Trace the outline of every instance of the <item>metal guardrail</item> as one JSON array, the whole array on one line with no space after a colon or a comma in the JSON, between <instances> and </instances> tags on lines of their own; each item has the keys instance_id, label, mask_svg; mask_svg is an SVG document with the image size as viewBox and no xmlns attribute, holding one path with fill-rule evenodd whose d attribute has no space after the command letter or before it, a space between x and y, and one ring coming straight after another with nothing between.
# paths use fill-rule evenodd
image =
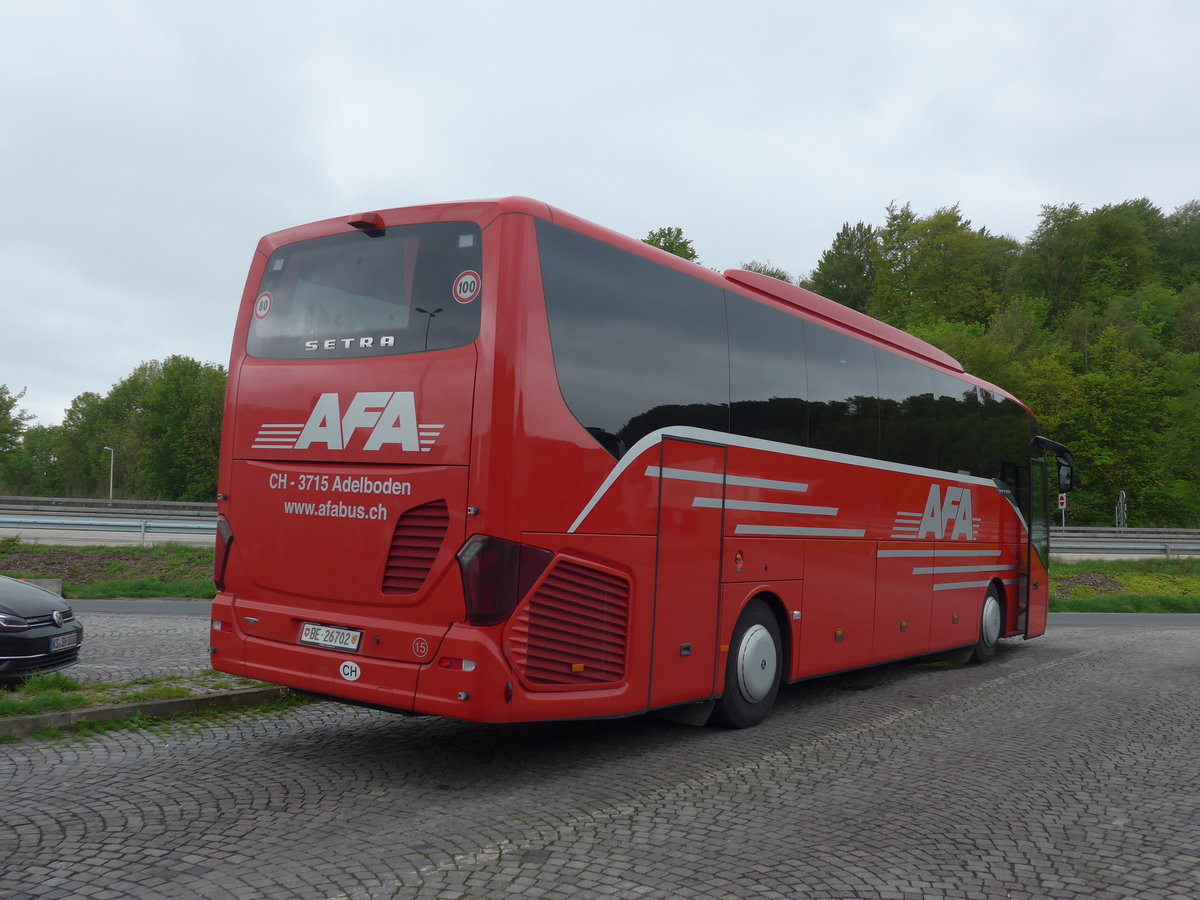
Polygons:
<instances>
[{"instance_id":1,"label":"metal guardrail","mask_svg":"<svg viewBox=\"0 0 1200 900\"><path fill-rule=\"evenodd\" d=\"M1200 556L1200 530L1191 529L1117 528L1059 528L1051 528L1050 550L1052 555L1092 555L1161 557L1168 558Z\"/></svg>"},{"instance_id":2,"label":"metal guardrail","mask_svg":"<svg viewBox=\"0 0 1200 900\"><path fill-rule=\"evenodd\" d=\"M75 516L13 515L0 513L0 528L36 528L117 531L149 531L175 533L215 533L215 520L179 520L160 518L140 518L133 517L107 518L91 516Z\"/></svg>"},{"instance_id":3,"label":"metal guardrail","mask_svg":"<svg viewBox=\"0 0 1200 900\"><path fill-rule=\"evenodd\" d=\"M36 529L93 532L135 532L139 534L138 544L145 547L147 534L215 535L216 504L161 501L100 500L87 498L57 498L0 496L0 529Z\"/></svg>"},{"instance_id":4,"label":"metal guardrail","mask_svg":"<svg viewBox=\"0 0 1200 900\"><path fill-rule=\"evenodd\" d=\"M0 511L71 514L96 514L113 516L172 517L216 517L216 502L149 501L137 500L114 500L87 498L56 498L44 497L0 496Z\"/></svg>"},{"instance_id":5,"label":"metal guardrail","mask_svg":"<svg viewBox=\"0 0 1200 900\"><path fill-rule=\"evenodd\" d=\"M147 534L170 534L215 535L216 525L215 515L210 518L175 519L129 515L118 517L107 517L80 515L13 514L0 512L0 529L49 529L75 531L118 532L135 532L140 534L139 545L145 547Z\"/></svg>"}]
</instances>

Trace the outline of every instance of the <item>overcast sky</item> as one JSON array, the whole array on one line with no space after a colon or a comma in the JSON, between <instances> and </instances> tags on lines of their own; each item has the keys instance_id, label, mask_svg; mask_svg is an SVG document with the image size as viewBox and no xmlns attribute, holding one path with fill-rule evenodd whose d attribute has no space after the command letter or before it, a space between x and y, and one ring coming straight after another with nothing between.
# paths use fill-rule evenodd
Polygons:
<instances>
[{"instance_id":1,"label":"overcast sky","mask_svg":"<svg viewBox=\"0 0 1200 900\"><path fill-rule=\"evenodd\" d=\"M41 424L59 424L72 399L86 390L104 394L142 362L178 354L225 365L235 312L255 243L265 233L325 217L438 201L526 194L638 238L661 226L681 226L706 265L723 270L755 258L807 275L845 221L881 224L893 199L923 216L956 203L974 226L1026 240L1044 205L1077 202L1088 208L1145 196L1167 213L1200 195L1200 5L1190 0L1122 2L903 2L520 2L374 2L0 1L0 378Z\"/></svg>"}]
</instances>

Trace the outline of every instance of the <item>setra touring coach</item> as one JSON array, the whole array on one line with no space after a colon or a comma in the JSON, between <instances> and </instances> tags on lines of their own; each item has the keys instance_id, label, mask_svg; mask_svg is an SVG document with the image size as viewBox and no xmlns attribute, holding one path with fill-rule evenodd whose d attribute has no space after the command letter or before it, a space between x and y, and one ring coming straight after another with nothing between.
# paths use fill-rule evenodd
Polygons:
<instances>
[{"instance_id":1,"label":"setra touring coach","mask_svg":"<svg viewBox=\"0 0 1200 900\"><path fill-rule=\"evenodd\" d=\"M670 707L689 720L746 728L766 717L783 683L946 650L987 661L1003 637L1037 637L1047 626L1049 492L1071 487L1071 455L1041 433L1027 407L922 340L798 287L749 271L714 272L534 200L511 198L377 211L294 227L263 238L254 256L233 337L220 465L211 658L216 669L370 707L488 723L631 715Z\"/></svg>"}]
</instances>

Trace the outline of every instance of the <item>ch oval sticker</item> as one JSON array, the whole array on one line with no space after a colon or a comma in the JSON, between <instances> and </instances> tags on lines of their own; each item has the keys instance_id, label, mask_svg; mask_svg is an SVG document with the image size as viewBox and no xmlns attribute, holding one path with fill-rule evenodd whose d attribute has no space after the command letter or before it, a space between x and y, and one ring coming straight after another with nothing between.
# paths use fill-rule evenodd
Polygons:
<instances>
[{"instance_id":1,"label":"ch oval sticker","mask_svg":"<svg viewBox=\"0 0 1200 900\"><path fill-rule=\"evenodd\" d=\"M355 662L351 660L346 660L341 663L339 667L339 674L345 680L352 682L358 680L362 673L361 667Z\"/></svg>"}]
</instances>

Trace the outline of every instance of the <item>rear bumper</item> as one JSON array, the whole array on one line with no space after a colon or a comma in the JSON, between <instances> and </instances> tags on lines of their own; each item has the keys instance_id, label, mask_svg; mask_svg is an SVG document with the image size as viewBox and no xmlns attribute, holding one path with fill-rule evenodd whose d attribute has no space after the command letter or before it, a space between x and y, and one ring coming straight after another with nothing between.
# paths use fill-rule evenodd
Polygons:
<instances>
[{"instance_id":1,"label":"rear bumper","mask_svg":"<svg viewBox=\"0 0 1200 900\"><path fill-rule=\"evenodd\" d=\"M533 692L522 687L499 648L501 626L482 628L452 624L429 663L400 662L253 637L235 627L231 598L226 593L214 600L210 638L210 656L213 669L334 699L408 713L440 716L470 721L494 723L604 717L636 714L646 710L646 696L634 696L626 684L598 689Z\"/></svg>"},{"instance_id":2,"label":"rear bumper","mask_svg":"<svg viewBox=\"0 0 1200 900\"><path fill-rule=\"evenodd\" d=\"M214 602L210 630L210 658L213 669L318 695L408 713L436 715L483 722L506 722L509 718L513 676L491 637L467 626L454 626L427 663L393 661L358 653L346 653L252 636L238 627L230 594L220 594Z\"/></svg>"}]
</instances>

